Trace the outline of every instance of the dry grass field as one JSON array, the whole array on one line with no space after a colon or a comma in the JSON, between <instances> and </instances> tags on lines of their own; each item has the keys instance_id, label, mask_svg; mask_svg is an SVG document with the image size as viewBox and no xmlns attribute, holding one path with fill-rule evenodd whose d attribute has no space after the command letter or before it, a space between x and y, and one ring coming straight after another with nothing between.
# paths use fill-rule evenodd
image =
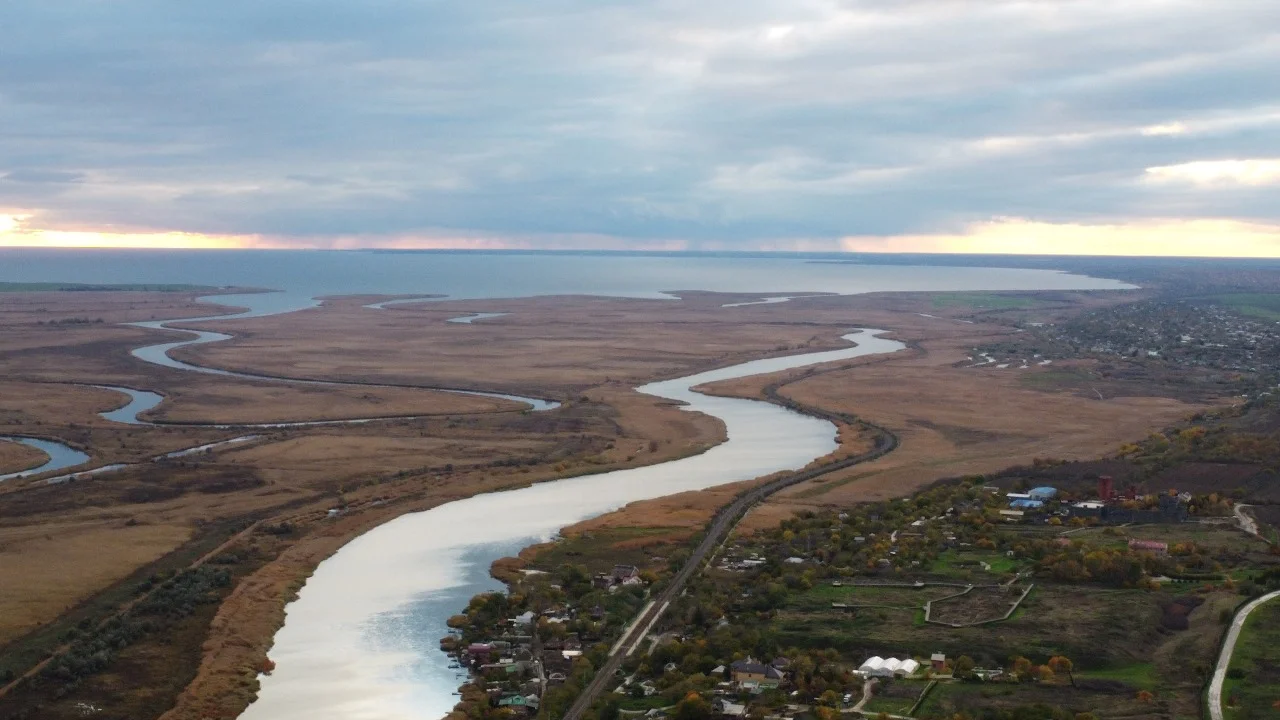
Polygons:
<instances>
[{"instance_id":1,"label":"dry grass field","mask_svg":"<svg viewBox=\"0 0 1280 720\"><path fill-rule=\"evenodd\" d=\"M16 442L0 441L0 474L4 474L23 471L44 464L48 459L48 455L38 449Z\"/></svg>"},{"instance_id":2,"label":"dry grass field","mask_svg":"<svg viewBox=\"0 0 1280 720\"><path fill-rule=\"evenodd\" d=\"M514 411L524 408L523 404L497 399L410 388L316 386L230 379L207 375L189 376L169 388L165 402L149 413L143 415L143 419L163 423L273 423L306 420L337 420L374 417L422 416Z\"/></svg>"},{"instance_id":3,"label":"dry grass field","mask_svg":"<svg viewBox=\"0 0 1280 720\"><path fill-rule=\"evenodd\" d=\"M153 567L180 568L248 525L232 546L254 560L236 568L237 583L214 613L193 615L178 635L187 639L184 670L195 678L166 718L232 716L247 700L252 676L281 618L285 601L317 563L362 532L394 517L469 495L577 474L654 463L698 452L724 439L721 423L632 390L641 383L766 356L842 347L841 335L861 326L883 328L912 345L910 351L822 368L782 387L781 393L805 404L861 415L896 431L903 447L880 461L791 490L747 519L749 524L770 522L804 507L900 494L941 477L996 468L1042 456L1093 456L1197 408L1165 398L1106 398L1026 383L1029 371L965 368L967 349L1013 330L963 303L938 306L928 295L813 297L784 304L721 308L749 297L688 293L680 301L563 297L487 302L424 303L371 311L368 298L335 298L319 308L280 316L205 324L237 338L180 352L200 364L280 376L414 387L327 387L222 378L145 365L128 355L132 347L164 341L170 334L112 325L124 321L211 314L184 295L133 293L48 293L0 297L0 434L21 432L59 438L91 453L93 462L145 463L120 472L54 487L26 481L0 484L0 574L32 578L0 592L0 646L33 658L61 628L106 598L124 597L137 574ZM664 543L692 534L740 485L639 503L568 530L573 533L611 525L670 528ZM147 427L116 425L96 415L123 403L120 394L85 386L91 382L145 388L167 396L150 418L170 423L303 421L375 416L424 416L363 424L249 431L189 426ZM1046 320L1119 299L1115 293L1057 293L1015 303L1019 316ZM174 653L142 643L129 682L95 680L93 699L145 685L149 673L170 673ZM507 402L432 391L429 386L505 391L563 400L566 406L552 413L528 413ZM254 441L160 464L144 462L159 453L250 433L262 435ZM772 377L718 385L714 391L756 398ZM449 317L484 311L512 313L470 325L445 323ZM838 453L861 452L869 441L845 427ZM27 704L39 698L20 694L0 701ZM324 519L333 506L347 509L339 521ZM255 523L290 531L266 535ZM93 551L111 561L92 563Z\"/></svg>"}]
</instances>

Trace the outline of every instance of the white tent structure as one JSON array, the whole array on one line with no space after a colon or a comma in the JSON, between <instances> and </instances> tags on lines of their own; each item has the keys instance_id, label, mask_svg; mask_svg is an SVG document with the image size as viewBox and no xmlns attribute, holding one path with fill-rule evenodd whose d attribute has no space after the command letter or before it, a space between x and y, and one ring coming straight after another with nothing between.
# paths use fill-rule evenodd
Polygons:
<instances>
[{"instance_id":1,"label":"white tent structure","mask_svg":"<svg viewBox=\"0 0 1280 720\"><path fill-rule=\"evenodd\" d=\"M885 659L878 656L873 656L864 662L856 672L864 678L879 677L885 678L892 677L905 677L915 674L920 667L918 662L910 658L903 660L892 658Z\"/></svg>"}]
</instances>

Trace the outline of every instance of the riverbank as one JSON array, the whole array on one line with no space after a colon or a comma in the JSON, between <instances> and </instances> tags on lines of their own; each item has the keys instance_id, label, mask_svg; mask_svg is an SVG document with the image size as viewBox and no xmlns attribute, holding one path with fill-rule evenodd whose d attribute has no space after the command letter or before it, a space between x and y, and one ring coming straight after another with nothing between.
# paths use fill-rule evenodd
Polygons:
<instances>
[{"instance_id":1,"label":"riverbank","mask_svg":"<svg viewBox=\"0 0 1280 720\"><path fill-rule=\"evenodd\" d=\"M48 454L37 448L14 440L5 439L0 441L0 476L23 472L45 464L51 458Z\"/></svg>"}]
</instances>

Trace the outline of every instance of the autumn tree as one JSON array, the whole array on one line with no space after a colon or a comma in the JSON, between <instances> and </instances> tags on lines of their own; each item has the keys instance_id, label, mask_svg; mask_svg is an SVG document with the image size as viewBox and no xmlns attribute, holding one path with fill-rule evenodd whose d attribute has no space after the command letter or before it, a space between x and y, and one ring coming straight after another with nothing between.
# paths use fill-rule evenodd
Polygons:
<instances>
[{"instance_id":1,"label":"autumn tree","mask_svg":"<svg viewBox=\"0 0 1280 720\"><path fill-rule=\"evenodd\" d=\"M1071 660L1065 656L1059 656L1050 657L1048 665L1055 673L1067 675L1072 686L1074 687L1073 664Z\"/></svg>"},{"instance_id":2,"label":"autumn tree","mask_svg":"<svg viewBox=\"0 0 1280 720\"><path fill-rule=\"evenodd\" d=\"M709 703L698 694L690 691L676 706L673 717L677 720L708 720L712 714L712 709Z\"/></svg>"}]
</instances>

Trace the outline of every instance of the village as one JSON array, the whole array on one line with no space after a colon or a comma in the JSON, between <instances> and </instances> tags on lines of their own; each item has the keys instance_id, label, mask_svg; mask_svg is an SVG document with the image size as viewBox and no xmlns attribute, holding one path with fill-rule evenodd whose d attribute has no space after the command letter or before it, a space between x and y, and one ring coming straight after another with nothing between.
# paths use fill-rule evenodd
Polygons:
<instances>
[{"instance_id":1,"label":"village","mask_svg":"<svg viewBox=\"0 0 1280 720\"><path fill-rule=\"evenodd\" d=\"M606 697L593 708L596 718L763 718L779 720L814 717L973 718L1114 716L1155 717L1194 713L1226 619L1240 603L1280 584L1280 558L1236 497L1198 487L1180 489L1130 471L1120 481L1089 464L1046 462L1033 467L945 482L907 498L793 517L772 530L736 536L722 548L622 665ZM473 676L460 705L472 718L514 713L543 718L559 718L657 587L680 565L682 548L604 534L563 542L512 581L511 593L477 596L443 644ZM1162 442L1150 440L1137 451L1169 455L1196 439L1174 433ZM623 555L633 564L607 564Z\"/></svg>"},{"instance_id":2,"label":"village","mask_svg":"<svg viewBox=\"0 0 1280 720\"><path fill-rule=\"evenodd\" d=\"M973 349L971 367L1026 369L1030 366L1051 366L1064 380L1095 375L1160 383L1182 383L1186 394L1225 393L1254 395L1271 391L1280 380L1280 317L1268 297L1246 294L1229 294L1198 297L1166 297L1093 310L1054 324L1015 317L987 319L1014 325L1017 334L1005 340ZM1091 368L1077 364L1087 358L1101 363Z\"/></svg>"}]
</instances>

